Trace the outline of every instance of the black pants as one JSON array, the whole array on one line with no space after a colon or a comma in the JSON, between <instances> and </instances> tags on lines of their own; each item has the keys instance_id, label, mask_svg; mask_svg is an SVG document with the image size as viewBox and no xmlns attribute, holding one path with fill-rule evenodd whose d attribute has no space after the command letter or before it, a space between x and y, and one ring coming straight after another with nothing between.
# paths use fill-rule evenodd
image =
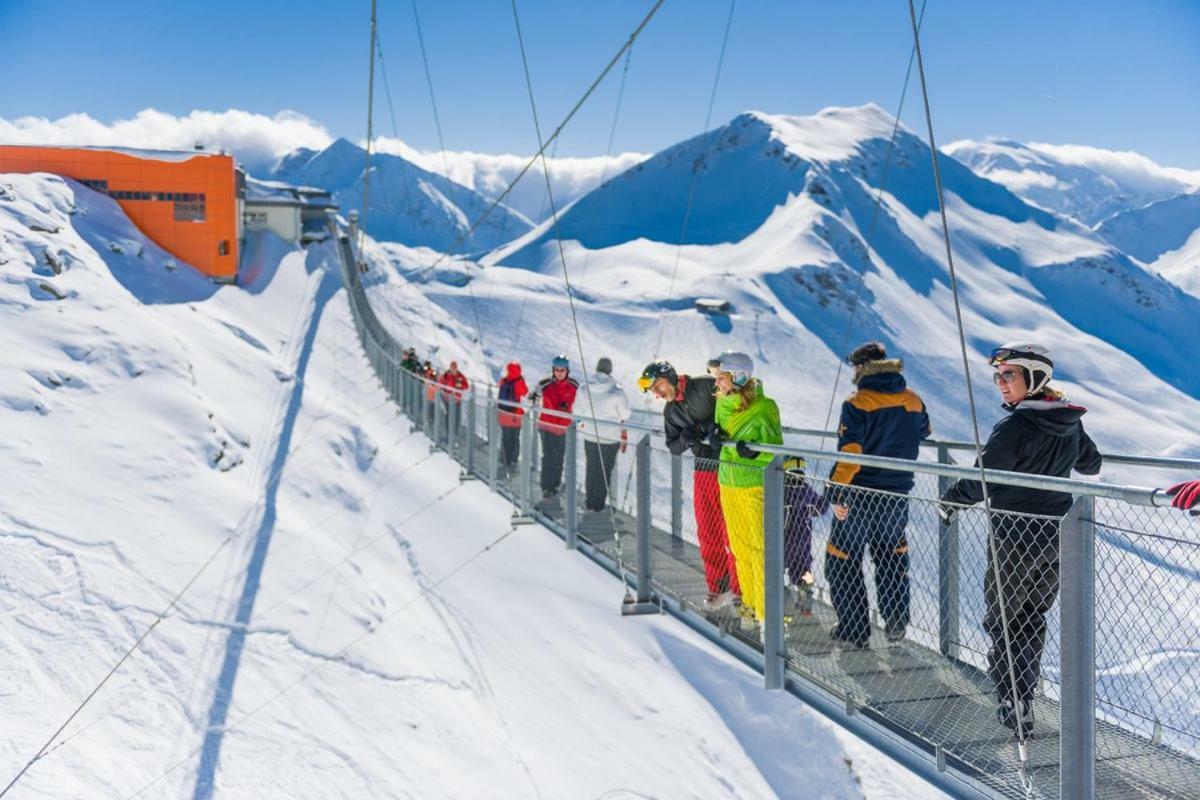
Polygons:
<instances>
[{"instance_id":1,"label":"black pants","mask_svg":"<svg viewBox=\"0 0 1200 800\"><path fill-rule=\"evenodd\" d=\"M906 535L908 516L908 498L899 496L858 490L849 496L849 512L846 521L834 519L827 544L825 565L832 601L838 617L839 628L844 639L866 644L871 633L867 591L863 568L864 554L868 549L875 567L876 590L882 616L889 622L902 627L908 625L910 613L909 556Z\"/></svg>"},{"instance_id":2,"label":"black pants","mask_svg":"<svg viewBox=\"0 0 1200 800\"><path fill-rule=\"evenodd\" d=\"M507 427L501 426L501 463L507 466L513 466L517 464L519 459L520 445L520 432L522 430L518 427Z\"/></svg>"},{"instance_id":3,"label":"black pants","mask_svg":"<svg viewBox=\"0 0 1200 800\"><path fill-rule=\"evenodd\" d=\"M544 430L540 432L542 451L542 456L540 474L540 485L543 493L557 492L561 484L565 449L565 432L555 433Z\"/></svg>"},{"instance_id":4,"label":"black pants","mask_svg":"<svg viewBox=\"0 0 1200 800\"><path fill-rule=\"evenodd\" d=\"M612 479L616 458L620 447L619 443L598 443L591 441L585 441L586 472L585 481L586 494L585 509L592 511L600 511L604 509L608 493L608 487Z\"/></svg>"},{"instance_id":5,"label":"black pants","mask_svg":"<svg viewBox=\"0 0 1200 800\"><path fill-rule=\"evenodd\" d=\"M1015 699L1028 703L1032 698L1039 680L1047 626L1046 616L1058 596L1060 568L1059 558L1058 521L995 513L993 520L995 535L996 563L989 547L984 586L986 610L982 626L993 642L988 653L988 670L1001 701L1014 697L1007 652L1011 647L1012 669L1016 679ZM997 593L997 572L1002 592ZM1002 600L1004 616L1000 615Z\"/></svg>"}]
</instances>

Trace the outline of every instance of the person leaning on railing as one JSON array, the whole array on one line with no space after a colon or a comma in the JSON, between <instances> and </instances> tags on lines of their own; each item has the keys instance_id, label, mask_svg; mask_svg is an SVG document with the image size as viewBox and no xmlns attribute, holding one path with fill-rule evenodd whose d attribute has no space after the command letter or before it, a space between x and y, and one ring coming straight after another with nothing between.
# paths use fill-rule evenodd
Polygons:
<instances>
[{"instance_id":1,"label":"person leaning on railing","mask_svg":"<svg viewBox=\"0 0 1200 800\"><path fill-rule=\"evenodd\" d=\"M761 625L765 619L764 563L764 470L773 460L772 453L755 451L749 444L783 445L783 437L779 411L776 402L764 395L761 382L753 377L753 361L747 354L737 352L722 354L716 383L718 398L714 417L727 443L722 446L718 471L722 507L731 546L737 566L742 594L741 616L747 626Z\"/></svg>"},{"instance_id":2,"label":"person leaning on railing","mask_svg":"<svg viewBox=\"0 0 1200 800\"><path fill-rule=\"evenodd\" d=\"M1059 587L1059 520L1073 505L1070 493L987 483L994 547L988 547L988 566L984 582L986 608L983 626L993 643L988 653L988 672L997 689L997 720L1018 734L1030 732L1033 724L1033 695L1039 679L1046 629L1046 615L1056 600ZM1021 341L996 348L988 359L1006 411L1011 412L996 424L981 452L983 468L1068 478L1073 470L1092 476L1101 470L1102 458L1080 421L1087 409L1069 403L1062 394L1049 386L1054 365L1045 346ZM985 498L980 481L963 479L954 484L943 494L939 514L948 525L959 506L977 504Z\"/></svg>"},{"instance_id":3,"label":"person leaning on railing","mask_svg":"<svg viewBox=\"0 0 1200 800\"><path fill-rule=\"evenodd\" d=\"M417 356L414 348L410 347L403 352L400 364L401 368L413 374L419 374L421 370L421 363Z\"/></svg>"},{"instance_id":4,"label":"person leaning on railing","mask_svg":"<svg viewBox=\"0 0 1200 800\"><path fill-rule=\"evenodd\" d=\"M868 598L863 571L864 551L868 549L874 565L877 596L888 641L903 640L910 617L909 550L906 537L909 509L907 496L914 484L913 472L863 466L842 460L832 470L828 495L835 514L826 548L825 569L838 622L829 633L834 640L856 648L867 648L871 633ZM903 361L889 358L882 342L867 342L855 349L846 359L855 368L852 380L857 389L842 403L837 445L840 452L916 460L921 441L932 433L924 401L908 387L902 373Z\"/></svg>"},{"instance_id":5,"label":"person leaning on railing","mask_svg":"<svg viewBox=\"0 0 1200 800\"><path fill-rule=\"evenodd\" d=\"M720 448L720 430L715 424L716 381L714 376L680 376L670 362L659 360L647 365L638 380L639 389L666 401L663 410L664 431L667 447L673 455L679 456L690 450L693 455L693 510L697 528L697 539L708 591L704 604L706 610L714 612L740 601L741 592L735 561L732 555L721 505L717 471Z\"/></svg>"}]
</instances>

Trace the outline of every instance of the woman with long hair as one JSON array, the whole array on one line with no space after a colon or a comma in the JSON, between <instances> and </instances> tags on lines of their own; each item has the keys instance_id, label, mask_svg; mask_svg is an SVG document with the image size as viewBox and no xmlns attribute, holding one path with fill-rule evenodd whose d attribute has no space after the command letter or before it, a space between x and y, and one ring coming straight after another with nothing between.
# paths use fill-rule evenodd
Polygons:
<instances>
[{"instance_id":1,"label":"woman with long hair","mask_svg":"<svg viewBox=\"0 0 1200 800\"><path fill-rule=\"evenodd\" d=\"M718 398L714 417L727 444L722 447L718 472L722 508L742 590L742 616L748 623L765 619L764 564L764 470L771 462L773 454L755 451L750 445L755 443L781 445L783 441L779 410L775 402L764 395L761 382L753 377L753 360L743 352L722 353L716 380Z\"/></svg>"}]
</instances>

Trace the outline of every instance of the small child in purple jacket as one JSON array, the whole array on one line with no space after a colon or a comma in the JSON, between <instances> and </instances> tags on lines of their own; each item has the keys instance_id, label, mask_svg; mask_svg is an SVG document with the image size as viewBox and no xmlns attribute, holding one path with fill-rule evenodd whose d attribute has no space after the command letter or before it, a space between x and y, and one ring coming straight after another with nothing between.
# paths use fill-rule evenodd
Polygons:
<instances>
[{"instance_id":1,"label":"small child in purple jacket","mask_svg":"<svg viewBox=\"0 0 1200 800\"><path fill-rule=\"evenodd\" d=\"M785 476L784 500L785 504L784 541L784 556L787 582L795 593L795 608L804 616L810 616L812 612L814 577L812 571L812 518L823 515L828 509L829 505L824 495L816 492L804 479L805 461L800 458L789 458L784 462Z\"/></svg>"}]
</instances>

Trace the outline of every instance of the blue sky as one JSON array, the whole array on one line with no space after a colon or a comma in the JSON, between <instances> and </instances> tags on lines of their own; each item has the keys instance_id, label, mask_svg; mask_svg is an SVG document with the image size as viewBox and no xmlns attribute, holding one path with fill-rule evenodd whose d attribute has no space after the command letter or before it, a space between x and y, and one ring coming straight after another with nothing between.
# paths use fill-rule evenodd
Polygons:
<instances>
[{"instance_id":1,"label":"blue sky","mask_svg":"<svg viewBox=\"0 0 1200 800\"><path fill-rule=\"evenodd\" d=\"M313 118L334 134L360 140L364 134L368 3L364 0L226 2L0 0L3 64L0 74L0 117L58 116L82 111L104 122L128 117L149 106L170 113L236 108L270 114L289 108ZM1002 0L929 0L924 41L939 141L1000 135L1012 138L1135 150L1167 165L1200 169L1200 0ZM905 0L739 0L713 120L719 123L746 109L805 114L829 105L857 105L871 100L894 112L911 43ZM418 0L448 148L528 154L535 146L508 0ZM700 131L729 4L726 0L669 0L636 46L614 149L652 152ZM522 0L520 10L544 127L553 126L650 6L649 0ZM400 137L422 149L437 147L408 0L380 0L380 29ZM564 135L558 155L603 154L616 98L616 74ZM379 86L377 131L392 135L384 94ZM904 120L922 130L917 102L910 102Z\"/></svg>"}]
</instances>

